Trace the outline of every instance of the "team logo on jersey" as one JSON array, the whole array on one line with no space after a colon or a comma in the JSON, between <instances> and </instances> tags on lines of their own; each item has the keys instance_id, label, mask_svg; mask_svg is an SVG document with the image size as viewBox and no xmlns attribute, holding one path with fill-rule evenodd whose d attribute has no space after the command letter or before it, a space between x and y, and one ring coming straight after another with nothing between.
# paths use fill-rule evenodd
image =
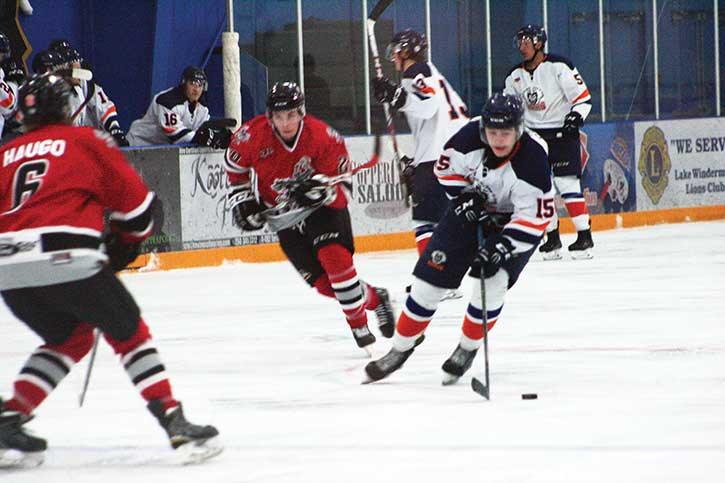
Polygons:
<instances>
[{"instance_id":1,"label":"team logo on jersey","mask_svg":"<svg viewBox=\"0 0 725 483\"><path fill-rule=\"evenodd\" d=\"M270 157L274 152L273 148L271 147L267 147L262 149L259 153L259 157L260 159L264 159Z\"/></svg>"},{"instance_id":2,"label":"team logo on jersey","mask_svg":"<svg viewBox=\"0 0 725 483\"><path fill-rule=\"evenodd\" d=\"M537 111L546 109L546 105L543 99L544 97L544 93L542 89L536 86L528 86L523 92L523 96L526 101L528 110L532 110Z\"/></svg>"},{"instance_id":3,"label":"team logo on jersey","mask_svg":"<svg viewBox=\"0 0 725 483\"><path fill-rule=\"evenodd\" d=\"M301 157L295 165L293 169L293 178L305 178L312 174L313 170L311 165L312 161L309 156L306 155Z\"/></svg>"},{"instance_id":4,"label":"team logo on jersey","mask_svg":"<svg viewBox=\"0 0 725 483\"><path fill-rule=\"evenodd\" d=\"M640 154L638 164L638 170L642 177L642 185L651 200L654 204L658 204L668 184L668 175L671 169L671 162L667 147L667 143L663 131L656 126L652 126L645 131L640 150Z\"/></svg>"},{"instance_id":5,"label":"team logo on jersey","mask_svg":"<svg viewBox=\"0 0 725 483\"><path fill-rule=\"evenodd\" d=\"M443 265L447 262L447 257L446 253L440 250L435 250L431 253L431 257L427 264L427 265L436 270L441 271L445 270Z\"/></svg>"},{"instance_id":6,"label":"team logo on jersey","mask_svg":"<svg viewBox=\"0 0 725 483\"><path fill-rule=\"evenodd\" d=\"M37 242L14 242L14 240L9 238L0 239L0 257L5 257L15 255L16 253L28 251L32 250L36 245Z\"/></svg>"},{"instance_id":7,"label":"team logo on jersey","mask_svg":"<svg viewBox=\"0 0 725 483\"><path fill-rule=\"evenodd\" d=\"M247 125L243 125L234 135L234 141L237 143L245 143L249 141L251 137L250 133L249 132L249 128Z\"/></svg>"}]
</instances>

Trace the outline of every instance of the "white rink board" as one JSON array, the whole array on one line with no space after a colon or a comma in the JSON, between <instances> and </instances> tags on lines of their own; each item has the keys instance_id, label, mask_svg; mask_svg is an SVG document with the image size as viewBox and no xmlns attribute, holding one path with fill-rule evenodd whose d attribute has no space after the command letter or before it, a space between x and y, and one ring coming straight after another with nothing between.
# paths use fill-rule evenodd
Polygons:
<instances>
[{"instance_id":1,"label":"white rink board","mask_svg":"<svg viewBox=\"0 0 725 483\"><path fill-rule=\"evenodd\" d=\"M640 122L635 123L635 162L637 174L637 211L701 206L725 205L725 118L712 118L710 119Z\"/></svg>"}]
</instances>

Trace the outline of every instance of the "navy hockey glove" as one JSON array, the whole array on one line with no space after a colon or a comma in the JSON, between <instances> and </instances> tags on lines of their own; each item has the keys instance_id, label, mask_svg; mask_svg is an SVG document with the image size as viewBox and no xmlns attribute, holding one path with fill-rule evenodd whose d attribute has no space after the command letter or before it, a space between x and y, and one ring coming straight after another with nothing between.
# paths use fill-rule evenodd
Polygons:
<instances>
[{"instance_id":1,"label":"navy hockey glove","mask_svg":"<svg viewBox=\"0 0 725 483\"><path fill-rule=\"evenodd\" d=\"M26 77L25 72L21 64L17 63L14 59L8 57L0 66L4 73L4 79L7 81L12 82L19 86L24 82Z\"/></svg>"},{"instance_id":2,"label":"navy hockey glove","mask_svg":"<svg viewBox=\"0 0 725 483\"><path fill-rule=\"evenodd\" d=\"M120 127L112 127L109 132L109 133L115 140L119 147L128 147L129 144L123 131Z\"/></svg>"},{"instance_id":3,"label":"navy hockey glove","mask_svg":"<svg viewBox=\"0 0 725 483\"><path fill-rule=\"evenodd\" d=\"M468 186L462 190L458 197L452 201L454 214L465 223L477 223L485 221L489 218L486 212L486 197L472 186Z\"/></svg>"},{"instance_id":4,"label":"navy hockey glove","mask_svg":"<svg viewBox=\"0 0 725 483\"><path fill-rule=\"evenodd\" d=\"M571 111L565 116L562 132L568 135L578 135L580 128L584 125L584 121L580 113L576 111Z\"/></svg>"},{"instance_id":5,"label":"navy hockey glove","mask_svg":"<svg viewBox=\"0 0 725 483\"><path fill-rule=\"evenodd\" d=\"M233 187L231 192L228 195L228 201L231 207L233 221L235 225L244 231L254 231L262 229L265 224L265 219L261 212L265 209L255 199L247 187Z\"/></svg>"},{"instance_id":6,"label":"navy hockey glove","mask_svg":"<svg viewBox=\"0 0 725 483\"><path fill-rule=\"evenodd\" d=\"M485 263L493 265L497 267L512 257L514 248L511 242L503 236L499 234L493 234L486 239L484 246L479 248L478 255L481 260Z\"/></svg>"},{"instance_id":7,"label":"navy hockey glove","mask_svg":"<svg viewBox=\"0 0 725 483\"><path fill-rule=\"evenodd\" d=\"M302 181L298 184L290 188L289 197L303 207L315 207L320 206L335 196L335 187L329 184L329 180L325 175L317 174Z\"/></svg>"},{"instance_id":8,"label":"navy hockey glove","mask_svg":"<svg viewBox=\"0 0 725 483\"><path fill-rule=\"evenodd\" d=\"M373 81L373 94L376 100L380 103L388 103L395 109L400 109L405 105L407 98L407 92L402 87L386 78L375 78Z\"/></svg>"},{"instance_id":9,"label":"navy hockey glove","mask_svg":"<svg viewBox=\"0 0 725 483\"><path fill-rule=\"evenodd\" d=\"M124 243L118 233L110 232L105 235L103 240L106 247L106 253L109 259L109 266L114 272L118 272L124 269L138 257L140 250L140 243Z\"/></svg>"}]
</instances>

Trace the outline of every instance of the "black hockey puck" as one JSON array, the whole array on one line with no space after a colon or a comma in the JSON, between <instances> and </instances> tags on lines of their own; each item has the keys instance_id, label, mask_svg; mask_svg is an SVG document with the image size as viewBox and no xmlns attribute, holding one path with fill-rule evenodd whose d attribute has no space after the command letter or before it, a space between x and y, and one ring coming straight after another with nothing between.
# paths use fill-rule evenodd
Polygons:
<instances>
[{"instance_id":1,"label":"black hockey puck","mask_svg":"<svg viewBox=\"0 0 725 483\"><path fill-rule=\"evenodd\" d=\"M531 400L538 399L538 395L535 393L525 393L520 395L523 400Z\"/></svg>"}]
</instances>

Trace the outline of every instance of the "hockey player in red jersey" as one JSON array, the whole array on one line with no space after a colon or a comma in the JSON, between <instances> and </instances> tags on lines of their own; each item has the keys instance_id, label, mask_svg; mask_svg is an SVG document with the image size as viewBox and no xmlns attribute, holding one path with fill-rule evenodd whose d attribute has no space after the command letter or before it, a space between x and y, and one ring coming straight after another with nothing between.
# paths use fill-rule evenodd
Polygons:
<instances>
[{"instance_id":1,"label":"hockey player in red jersey","mask_svg":"<svg viewBox=\"0 0 725 483\"><path fill-rule=\"evenodd\" d=\"M359 347L364 348L375 342L375 337L368 328L366 310L375 310L381 333L386 337L392 337L395 320L387 290L368 285L359 278L353 262L354 245L350 217L347 207L347 186L351 167L344 141L335 130L323 122L305 113L304 94L294 82L281 82L274 85L268 94L266 115L260 115L241 126L233 136L226 157L226 167L231 187L228 196L235 224L245 231L260 230L270 219L266 215L272 212L284 212L283 207L302 214L293 224L276 229L282 250L305 281L323 295L337 299Z\"/></svg>"},{"instance_id":2,"label":"hockey player in red jersey","mask_svg":"<svg viewBox=\"0 0 725 483\"><path fill-rule=\"evenodd\" d=\"M151 213L154 196L125 159L109 134L89 128L69 126L71 86L64 78L49 73L34 77L19 91L19 112L25 133L0 148L0 293L11 312L45 341L30 356L15 379L12 398L0 402L0 462L8 450L19 452L33 463L40 463L46 447L46 440L26 433L24 427L36 409L92 347L94 327L99 329L119 357L130 378L167 434L174 449L183 446L199 457L211 456L220 450L202 444L219 433L214 427L194 425L186 421L179 401L174 397L169 380L148 328L133 298L114 273L136 257L139 245L152 231ZM110 211L110 235L104 238L104 213Z\"/></svg>"}]
</instances>

